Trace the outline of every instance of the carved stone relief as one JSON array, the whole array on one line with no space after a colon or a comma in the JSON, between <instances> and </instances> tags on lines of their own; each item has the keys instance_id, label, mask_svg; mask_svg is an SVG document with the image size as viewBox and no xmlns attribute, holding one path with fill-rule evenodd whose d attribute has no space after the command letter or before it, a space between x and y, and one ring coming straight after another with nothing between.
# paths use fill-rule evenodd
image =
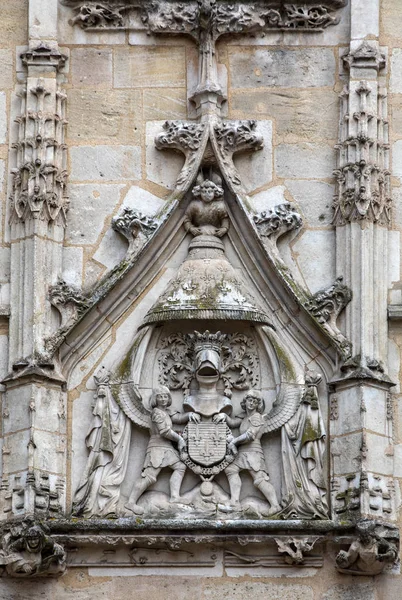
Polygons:
<instances>
[{"instance_id":1,"label":"carved stone relief","mask_svg":"<svg viewBox=\"0 0 402 600\"><path fill-rule=\"evenodd\" d=\"M130 14L136 13L141 16L143 25L152 32L185 33L197 38L202 30L208 27L215 30L217 36L226 33L240 33L278 29L302 31L307 30L321 30L339 21L336 10L346 4L346 0L327 0L320 4L310 1L282 4L276 1L250 3L246 1L229 4L205 0L186 2L146 1L141 3L137 0L106 0L99 2L88 0L62 0L62 3L73 7L76 14L71 21L72 25L78 25L84 29L113 29L130 28Z\"/></svg>"},{"instance_id":2,"label":"carved stone relief","mask_svg":"<svg viewBox=\"0 0 402 600\"><path fill-rule=\"evenodd\" d=\"M358 538L352 543L347 551L341 549L336 558L336 563L338 571L342 573L354 575L378 575L388 567L395 564L398 556L399 540L399 532L397 527L390 525L377 523L374 521L362 521L357 525L358 533Z\"/></svg>"},{"instance_id":3,"label":"carved stone relief","mask_svg":"<svg viewBox=\"0 0 402 600\"><path fill-rule=\"evenodd\" d=\"M66 191L67 172L66 167L66 148L64 141L66 124L65 109L66 95L59 89L55 94L52 89L48 89L44 79L38 79L35 85L27 89L21 115L16 120L19 126L19 140L13 146L17 155L17 167L12 170L13 182L11 196L12 208L11 219L16 222L29 218L42 219L50 221L59 221L64 226L68 207L68 199ZM36 62L37 55L41 58L50 56L50 50L46 48L47 52L33 51L29 54L29 60ZM57 54L58 60L66 60L62 55Z\"/></svg>"},{"instance_id":4,"label":"carved stone relief","mask_svg":"<svg viewBox=\"0 0 402 600\"><path fill-rule=\"evenodd\" d=\"M45 527L27 520L19 524L12 525L1 537L0 564L1 575L7 575L15 577L46 576L61 576L66 568L66 554L63 547L52 539Z\"/></svg>"}]
</instances>

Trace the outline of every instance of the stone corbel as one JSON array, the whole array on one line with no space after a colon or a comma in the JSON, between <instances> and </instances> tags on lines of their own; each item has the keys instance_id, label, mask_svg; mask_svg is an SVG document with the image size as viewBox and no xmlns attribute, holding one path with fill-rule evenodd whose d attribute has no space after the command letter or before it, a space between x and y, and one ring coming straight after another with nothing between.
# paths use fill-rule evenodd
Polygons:
<instances>
[{"instance_id":1,"label":"stone corbel","mask_svg":"<svg viewBox=\"0 0 402 600\"><path fill-rule=\"evenodd\" d=\"M43 524L35 523L32 519L27 519L22 522L4 528L1 538L0 561L1 576L21 577L25 578L29 577L48 576L56 577L62 575L66 568L66 553L62 545L55 542L49 534L48 530Z\"/></svg>"},{"instance_id":2,"label":"stone corbel","mask_svg":"<svg viewBox=\"0 0 402 600\"><path fill-rule=\"evenodd\" d=\"M390 568L395 565L398 559L399 545L399 531L396 526L369 520L365 520L358 523L356 527L357 531L357 536L349 546L348 550L340 550L336 558L336 567L339 572L350 575L371 576L377 575Z\"/></svg>"}]
</instances>

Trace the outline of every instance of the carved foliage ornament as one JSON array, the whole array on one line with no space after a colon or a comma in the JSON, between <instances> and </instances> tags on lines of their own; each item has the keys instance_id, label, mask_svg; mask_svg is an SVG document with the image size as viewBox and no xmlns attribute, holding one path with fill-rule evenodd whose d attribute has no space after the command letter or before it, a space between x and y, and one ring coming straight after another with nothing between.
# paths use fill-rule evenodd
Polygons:
<instances>
[{"instance_id":1,"label":"carved foliage ornament","mask_svg":"<svg viewBox=\"0 0 402 600\"><path fill-rule=\"evenodd\" d=\"M259 232L262 237L266 237L275 242L283 235L291 231L299 229L303 223L302 216L292 208L291 203L285 203L276 206L268 211L264 211L254 216L254 221L257 226Z\"/></svg>"},{"instance_id":2,"label":"carved foliage ornament","mask_svg":"<svg viewBox=\"0 0 402 600\"><path fill-rule=\"evenodd\" d=\"M66 168L66 147L64 143L66 122L65 111L66 95L59 90L55 93L47 88L43 79L39 79L35 86L28 89L22 103L23 107L22 113L16 120L19 126L19 141L12 145L17 155L17 167L12 170L13 179L11 197L12 206L11 221L17 221L32 218L53 221L59 219L64 226L69 203L66 191L67 172ZM39 51L40 61L47 60L50 55ZM36 54L32 51L28 60L36 64Z\"/></svg>"},{"instance_id":3,"label":"carved foliage ornament","mask_svg":"<svg viewBox=\"0 0 402 600\"><path fill-rule=\"evenodd\" d=\"M283 4L277 0L249 2L245 1L230 3L213 0L200 0L187 2L173 1L174 2L147 0L140 2L136 0L61 0L63 4L74 7L75 15L71 21L72 25L78 25L85 29L118 29L130 27L130 14L137 13L141 18L143 26L153 33L185 33L197 38L206 30L210 31L216 40L221 34L261 31L273 29L299 30L321 30L339 21L335 11L346 4L346 0L328 0L318 4L311 0Z\"/></svg>"},{"instance_id":4,"label":"carved foliage ornament","mask_svg":"<svg viewBox=\"0 0 402 600\"><path fill-rule=\"evenodd\" d=\"M243 390L255 387L259 379L259 362L254 341L249 337L243 334L223 334L219 332L211 334L207 331L203 333L186 334L176 333L163 339L161 343L161 352L159 357L160 373L159 379L161 384L168 386L172 390L182 389L187 392L194 375L194 357L198 345L203 344L217 349L221 356L221 374L225 387L225 393L229 395L231 389Z\"/></svg>"}]
</instances>

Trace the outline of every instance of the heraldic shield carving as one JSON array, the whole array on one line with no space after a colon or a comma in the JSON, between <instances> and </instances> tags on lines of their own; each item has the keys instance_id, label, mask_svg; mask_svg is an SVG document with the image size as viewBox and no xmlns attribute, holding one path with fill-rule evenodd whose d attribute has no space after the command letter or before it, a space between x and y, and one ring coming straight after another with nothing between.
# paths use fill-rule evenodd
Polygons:
<instances>
[{"instance_id":1,"label":"heraldic shield carving","mask_svg":"<svg viewBox=\"0 0 402 600\"><path fill-rule=\"evenodd\" d=\"M229 444L231 436L231 430L227 427L225 423L213 423L189 423L183 433L183 437L187 442L187 452L183 452L181 455L182 460L196 473L205 476L217 474L227 466L233 459L229 448Z\"/></svg>"},{"instance_id":2,"label":"heraldic shield carving","mask_svg":"<svg viewBox=\"0 0 402 600\"><path fill-rule=\"evenodd\" d=\"M155 518L189 518L212 514L223 519L229 512L231 517L328 519L325 465L325 430L318 394L322 375L310 371L294 356L285 338L277 334L261 298L251 289L243 268L234 267L227 254L227 239L230 223L222 177L213 168L201 169L183 220L184 229L192 236L185 259L160 295L149 309L137 331L131 351L117 371L110 373L103 370L96 376L97 390L93 424L87 437L90 453L85 471L75 494L74 512L78 517L143 515ZM139 445L138 427L148 432L146 444Z\"/></svg>"}]
</instances>

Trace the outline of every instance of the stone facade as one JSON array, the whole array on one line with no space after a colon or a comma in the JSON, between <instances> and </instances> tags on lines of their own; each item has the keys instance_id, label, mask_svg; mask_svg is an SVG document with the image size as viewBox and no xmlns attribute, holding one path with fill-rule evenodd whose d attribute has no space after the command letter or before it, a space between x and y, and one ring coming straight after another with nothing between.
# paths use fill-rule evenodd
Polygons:
<instances>
[{"instance_id":1,"label":"stone facade","mask_svg":"<svg viewBox=\"0 0 402 600\"><path fill-rule=\"evenodd\" d=\"M395 0L328 0L285 3L274 0L156 0L19 0L3 3L0 30L0 312L1 433L0 438L0 596L6 600L52 598L63 600L112 596L119 600L134 594L141 600L164 598L227 599L398 600L400 593L399 543L402 449L400 361L402 305L400 249L402 170L402 9Z\"/></svg>"}]
</instances>

